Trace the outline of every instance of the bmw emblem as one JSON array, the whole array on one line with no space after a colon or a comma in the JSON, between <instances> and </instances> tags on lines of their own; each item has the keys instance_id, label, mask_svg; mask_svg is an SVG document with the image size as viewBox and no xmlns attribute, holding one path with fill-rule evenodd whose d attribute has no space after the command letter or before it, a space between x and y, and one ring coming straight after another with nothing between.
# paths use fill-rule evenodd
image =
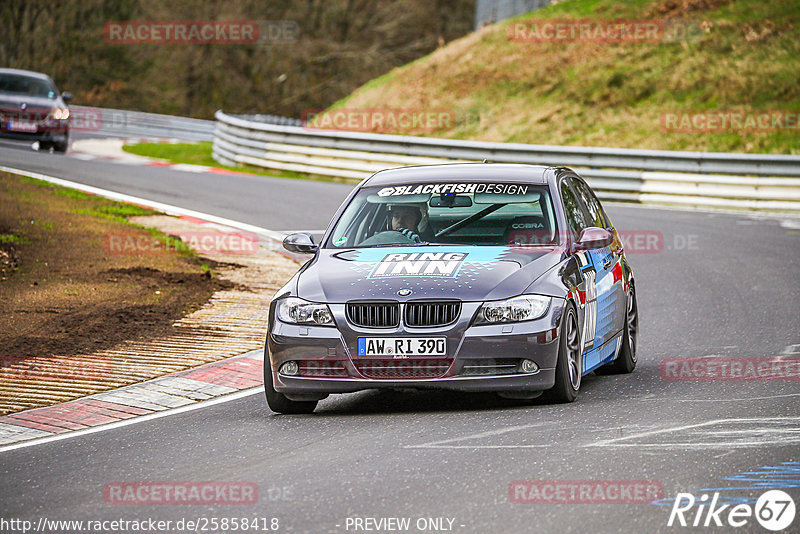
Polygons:
<instances>
[{"instance_id":1,"label":"bmw emblem","mask_svg":"<svg viewBox=\"0 0 800 534\"><path fill-rule=\"evenodd\" d=\"M402 289L397 292L397 295L403 297L404 297L408 296L412 294L412 291L413 290L405 288L407 289Z\"/></svg>"}]
</instances>

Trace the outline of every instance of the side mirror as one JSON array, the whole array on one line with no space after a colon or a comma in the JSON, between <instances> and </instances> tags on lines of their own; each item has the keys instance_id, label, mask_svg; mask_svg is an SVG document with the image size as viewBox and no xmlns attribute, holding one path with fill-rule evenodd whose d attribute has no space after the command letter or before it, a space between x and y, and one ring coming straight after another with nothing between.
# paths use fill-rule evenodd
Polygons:
<instances>
[{"instance_id":1,"label":"side mirror","mask_svg":"<svg viewBox=\"0 0 800 534\"><path fill-rule=\"evenodd\" d=\"M69 92L63 92L61 95L62 100L67 104L72 101L73 97L73 95Z\"/></svg>"},{"instance_id":2,"label":"side mirror","mask_svg":"<svg viewBox=\"0 0 800 534\"><path fill-rule=\"evenodd\" d=\"M582 231L578 240L573 247L573 251L601 248L609 246L614 240L614 235L609 231L603 228L595 227L588 227Z\"/></svg>"},{"instance_id":3,"label":"side mirror","mask_svg":"<svg viewBox=\"0 0 800 534\"><path fill-rule=\"evenodd\" d=\"M301 254L315 254L318 249L318 245L314 243L311 235L306 233L295 233L287 236L283 241L283 247L288 251Z\"/></svg>"}]
</instances>

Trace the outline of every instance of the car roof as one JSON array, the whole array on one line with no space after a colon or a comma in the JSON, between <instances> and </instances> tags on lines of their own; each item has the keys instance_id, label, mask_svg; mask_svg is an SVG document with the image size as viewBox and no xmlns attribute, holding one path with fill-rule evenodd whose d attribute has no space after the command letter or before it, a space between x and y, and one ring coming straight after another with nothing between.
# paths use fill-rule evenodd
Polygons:
<instances>
[{"instance_id":1,"label":"car roof","mask_svg":"<svg viewBox=\"0 0 800 534\"><path fill-rule=\"evenodd\" d=\"M414 183L432 183L458 181L481 182L518 182L542 185L548 184L545 172L553 167L540 165L514 164L464 163L427 165L384 170L378 172L364 182L362 187Z\"/></svg>"},{"instance_id":2,"label":"car roof","mask_svg":"<svg viewBox=\"0 0 800 534\"><path fill-rule=\"evenodd\" d=\"M51 81L50 77L44 73L20 69L0 68L0 74L15 74L38 78L46 80Z\"/></svg>"}]
</instances>

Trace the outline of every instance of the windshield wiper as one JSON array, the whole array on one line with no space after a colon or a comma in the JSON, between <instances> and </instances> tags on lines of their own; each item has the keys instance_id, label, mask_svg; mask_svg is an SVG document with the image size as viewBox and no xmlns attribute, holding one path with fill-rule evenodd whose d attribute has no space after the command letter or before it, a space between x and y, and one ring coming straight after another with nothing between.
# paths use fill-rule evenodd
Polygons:
<instances>
[{"instance_id":1,"label":"windshield wiper","mask_svg":"<svg viewBox=\"0 0 800 534\"><path fill-rule=\"evenodd\" d=\"M396 247L422 246L431 244L427 242L423 242L417 243L418 242L414 242L410 243L383 244L373 245L369 247L364 248L375 248Z\"/></svg>"},{"instance_id":2,"label":"windshield wiper","mask_svg":"<svg viewBox=\"0 0 800 534\"><path fill-rule=\"evenodd\" d=\"M434 235L434 237L439 237L458 230L490 214L506 205L504 204L494 204L462 220L457 222L452 225L441 230Z\"/></svg>"}]
</instances>

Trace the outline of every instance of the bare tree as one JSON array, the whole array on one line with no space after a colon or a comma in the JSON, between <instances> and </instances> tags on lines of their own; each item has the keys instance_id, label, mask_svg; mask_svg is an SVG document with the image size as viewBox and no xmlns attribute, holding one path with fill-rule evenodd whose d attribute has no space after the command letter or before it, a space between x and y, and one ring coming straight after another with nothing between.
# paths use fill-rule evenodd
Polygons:
<instances>
[{"instance_id":1,"label":"bare tree","mask_svg":"<svg viewBox=\"0 0 800 534\"><path fill-rule=\"evenodd\" d=\"M434 50L441 43L468 33L472 27L475 0L248 0L219 2L212 0L58 0L4 0L0 4L0 61L2 65L48 72L63 87L68 87L76 96L76 103L209 117L218 109L299 116L304 110L325 108L371 79ZM224 20L285 21L299 27L299 39L268 40L259 44L120 44L108 42L102 34L107 22L129 20Z\"/></svg>"}]
</instances>

